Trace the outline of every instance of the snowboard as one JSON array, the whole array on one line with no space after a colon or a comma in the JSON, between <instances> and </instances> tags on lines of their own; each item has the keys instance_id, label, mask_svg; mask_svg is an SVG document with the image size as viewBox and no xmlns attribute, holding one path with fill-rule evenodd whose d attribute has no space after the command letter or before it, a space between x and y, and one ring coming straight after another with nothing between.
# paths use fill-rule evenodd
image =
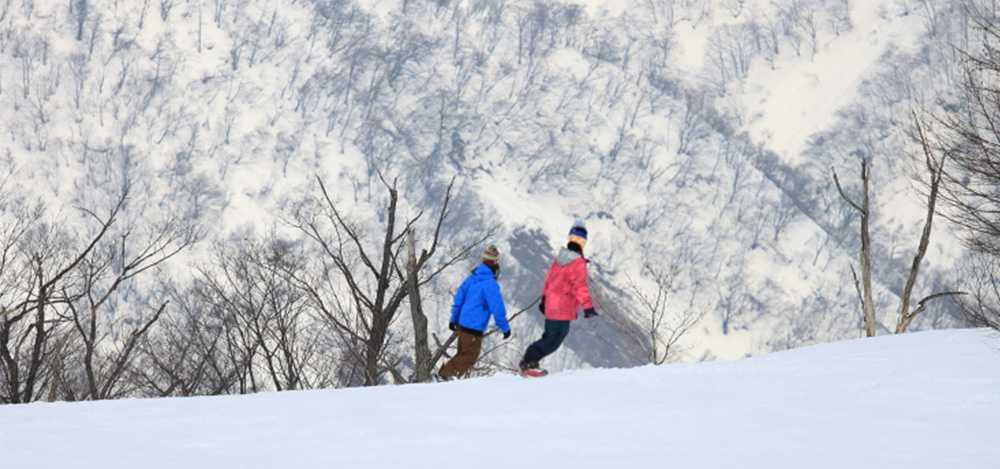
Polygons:
<instances>
[{"instance_id":1,"label":"snowboard","mask_svg":"<svg viewBox=\"0 0 1000 469\"><path fill-rule=\"evenodd\" d=\"M523 377L535 378L539 377L543 377L547 375L549 371L542 369L527 369L521 371L520 374Z\"/></svg>"}]
</instances>

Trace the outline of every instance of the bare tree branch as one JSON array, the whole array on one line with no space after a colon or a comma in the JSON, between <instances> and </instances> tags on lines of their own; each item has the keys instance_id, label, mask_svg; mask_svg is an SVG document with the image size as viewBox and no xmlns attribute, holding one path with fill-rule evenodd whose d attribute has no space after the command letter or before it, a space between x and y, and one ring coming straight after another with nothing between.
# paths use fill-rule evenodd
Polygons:
<instances>
[{"instance_id":1,"label":"bare tree branch","mask_svg":"<svg viewBox=\"0 0 1000 469\"><path fill-rule=\"evenodd\" d=\"M860 258L862 283L861 298L863 315L867 337L875 337L875 325L876 321L872 289L871 271L872 267L869 227L870 222L869 191L869 181L870 175L866 159L861 160L861 172L863 196L861 205L857 204L846 195L841 186L835 170L831 168L834 180L840 194L845 201L861 214L860 238L861 244Z\"/></svg>"}]
</instances>

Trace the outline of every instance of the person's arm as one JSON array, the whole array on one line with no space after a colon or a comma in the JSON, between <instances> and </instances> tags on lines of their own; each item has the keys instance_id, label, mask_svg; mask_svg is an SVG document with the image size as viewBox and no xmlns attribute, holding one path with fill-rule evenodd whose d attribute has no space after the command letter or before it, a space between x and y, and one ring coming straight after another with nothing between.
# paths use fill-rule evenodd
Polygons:
<instances>
[{"instance_id":1,"label":"person's arm","mask_svg":"<svg viewBox=\"0 0 1000 469\"><path fill-rule=\"evenodd\" d=\"M491 285L487 286L486 291L484 292L487 303L487 307L494 318L495 323L500 330L506 335L510 332L510 327L506 315L506 309L502 297L499 286L496 282L491 282Z\"/></svg>"},{"instance_id":2,"label":"person's arm","mask_svg":"<svg viewBox=\"0 0 1000 469\"><path fill-rule=\"evenodd\" d=\"M571 266L570 276L570 289L577 301L585 310L589 309L593 309L593 302L589 292L587 280L586 260L580 259L573 262Z\"/></svg>"},{"instance_id":3,"label":"person's arm","mask_svg":"<svg viewBox=\"0 0 1000 469\"><path fill-rule=\"evenodd\" d=\"M551 266L546 273L541 294L541 300L539 305L539 309L544 316L545 314L545 302L546 297L549 293L549 287L550 283L549 281L552 270Z\"/></svg>"},{"instance_id":4,"label":"person's arm","mask_svg":"<svg viewBox=\"0 0 1000 469\"><path fill-rule=\"evenodd\" d=\"M460 318L461 308L465 301L466 292L468 283L468 279L466 279L460 286L454 297L451 316L449 325L458 323Z\"/></svg>"},{"instance_id":5,"label":"person's arm","mask_svg":"<svg viewBox=\"0 0 1000 469\"><path fill-rule=\"evenodd\" d=\"M550 267L546 273L541 294L543 296L547 296L550 285L550 278L552 270L552 269L551 265Z\"/></svg>"}]
</instances>

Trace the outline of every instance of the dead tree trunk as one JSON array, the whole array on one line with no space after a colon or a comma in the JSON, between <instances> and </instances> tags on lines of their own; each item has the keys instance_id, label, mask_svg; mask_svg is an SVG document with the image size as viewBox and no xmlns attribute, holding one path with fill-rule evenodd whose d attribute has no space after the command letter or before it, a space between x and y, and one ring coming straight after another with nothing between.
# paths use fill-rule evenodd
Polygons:
<instances>
[{"instance_id":1,"label":"dead tree trunk","mask_svg":"<svg viewBox=\"0 0 1000 469\"><path fill-rule=\"evenodd\" d=\"M422 310L417 279L415 244L413 230L409 229L407 234L408 252L408 260L407 265L408 275L407 284L414 334L415 372L415 381L420 382L426 382L430 380L430 352L428 344L428 319Z\"/></svg>"},{"instance_id":2,"label":"dead tree trunk","mask_svg":"<svg viewBox=\"0 0 1000 469\"><path fill-rule=\"evenodd\" d=\"M925 166L930 175L928 186L927 213L918 248L913 260L908 278L903 291L898 321L895 333L904 333L915 317L924 311L927 302L931 299L939 297L961 294L961 292L948 292L931 295L919 301L916 309L910 311L910 298L919 272L920 266L928 248L940 185L944 172L945 155L941 157L940 161L935 161L928 137L918 119L914 116L916 131L916 137L922 147Z\"/></svg>"},{"instance_id":3,"label":"dead tree trunk","mask_svg":"<svg viewBox=\"0 0 1000 469\"><path fill-rule=\"evenodd\" d=\"M860 254L861 276L861 286L859 293L866 330L866 337L875 337L875 313L873 300L871 276L871 259L869 225L870 216L869 197L869 190L870 172L867 166L867 162L863 159L861 165L863 196L861 206L856 203L846 195L842 188L835 170L832 167L834 181L840 194L861 216L861 250ZM859 283L855 272L855 284Z\"/></svg>"}]
</instances>

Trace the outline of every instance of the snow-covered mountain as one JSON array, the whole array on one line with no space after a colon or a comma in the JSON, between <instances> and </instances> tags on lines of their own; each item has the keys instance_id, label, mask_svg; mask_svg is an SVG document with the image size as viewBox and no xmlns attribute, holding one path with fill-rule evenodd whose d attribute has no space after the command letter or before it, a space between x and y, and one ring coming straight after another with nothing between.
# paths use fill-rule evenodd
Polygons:
<instances>
[{"instance_id":1,"label":"snow-covered mountain","mask_svg":"<svg viewBox=\"0 0 1000 469\"><path fill-rule=\"evenodd\" d=\"M831 166L855 195L861 158L873 165L876 289L881 333L892 329L906 270L917 243L924 213L907 156L915 148L905 135L912 115L947 91L957 59L953 46L968 37L960 1L733 0L553 1L454 0L166 1L71 2L14 0L0 5L0 164L11 170L1 189L15 202L6 206L5 224L15 208L38 196L49 205L48 216L79 235L93 228L87 209L98 213L127 184L134 189L123 216L140 225L173 216L198 224L206 236L166 270L179 281L193 275L216 241L231 244L272 229L293 245L303 237L284 223L293 208L318 195L320 177L357 224L379 238L387 195L379 175L398 180L403 213L438 210L445 185L454 177L458 194L443 233L445 246L474 238L492 224L501 224L496 243L504 254L501 285L512 312L536 299L546 267L575 217L586 218L591 235L587 249L599 310L639 327L646 318L636 296L658 288L646 267L669 274L667 312L705 315L672 352L672 361L730 358L861 336L863 329L850 267L858 256L857 218L832 185ZM579 324L551 369L636 365L621 331L599 320ZM945 223L938 223L917 290L928 295L948 285L962 253ZM433 331L445 331L451 294L467 270L462 266L440 276L423 300ZM540 332L541 316L527 313L515 323L515 338L491 352L498 363L510 365ZM963 326L942 300L911 325L914 330ZM116 311L151 294L137 287Z\"/></svg>"},{"instance_id":2,"label":"snow-covered mountain","mask_svg":"<svg viewBox=\"0 0 1000 469\"><path fill-rule=\"evenodd\" d=\"M569 371L538 379L524 379L505 374L447 383L372 388L267 393L239 396L27 404L0 407L0 447L5 467L149 467L439 467L467 460L479 467L645 467L650 466L780 468L813 467L993 468L1000 456L1000 340L992 330L949 330L845 341L739 360L636 368Z\"/></svg>"}]
</instances>

